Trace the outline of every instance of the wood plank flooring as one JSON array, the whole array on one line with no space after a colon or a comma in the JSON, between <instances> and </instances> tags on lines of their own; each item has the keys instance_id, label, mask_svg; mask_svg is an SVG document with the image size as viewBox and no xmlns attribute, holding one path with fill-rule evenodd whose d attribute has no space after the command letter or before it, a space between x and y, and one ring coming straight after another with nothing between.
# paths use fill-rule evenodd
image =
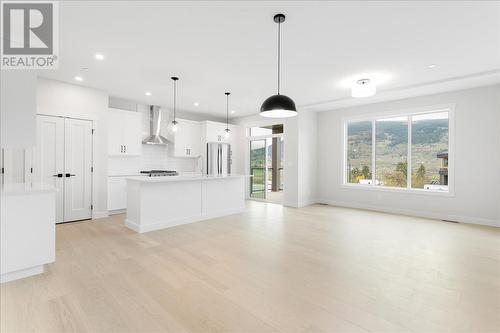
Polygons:
<instances>
[{"instance_id":1,"label":"wood plank flooring","mask_svg":"<svg viewBox=\"0 0 500 333\"><path fill-rule=\"evenodd\" d=\"M138 235L124 226L124 215L91 221L57 226L57 261L49 266L45 274L1 285L1 332L458 332L500 332L500 230L495 228L444 222L358 210L317 205L296 209L260 202L249 202L245 213Z\"/></svg>"}]
</instances>

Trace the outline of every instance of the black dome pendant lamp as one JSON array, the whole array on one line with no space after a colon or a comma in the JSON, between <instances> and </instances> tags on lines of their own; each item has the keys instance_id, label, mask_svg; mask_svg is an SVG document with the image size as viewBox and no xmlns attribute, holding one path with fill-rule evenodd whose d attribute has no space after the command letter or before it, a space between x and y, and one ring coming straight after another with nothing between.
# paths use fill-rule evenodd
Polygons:
<instances>
[{"instance_id":1,"label":"black dome pendant lamp","mask_svg":"<svg viewBox=\"0 0 500 333\"><path fill-rule=\"evenodd\" d=\"M260 111L260 115L264 117L275 118L281 118L292 117L297 115L296 107L294 101L290 97L280 94L280 82L281 60L281 25L285 20L285 15L281 14L277 14L274 16L274 20L278 25L278 48L277 71L277 94L270 97L265 100L262 105Z\"/></svg>"}]
</instances>

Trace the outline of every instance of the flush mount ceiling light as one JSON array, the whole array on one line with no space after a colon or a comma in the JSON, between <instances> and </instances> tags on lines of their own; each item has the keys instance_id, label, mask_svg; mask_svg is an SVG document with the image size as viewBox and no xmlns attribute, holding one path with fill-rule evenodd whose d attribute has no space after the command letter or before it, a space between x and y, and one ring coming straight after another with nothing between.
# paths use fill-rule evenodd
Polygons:
<instances>
[{"instance_id":1,"label":"flush mount ceiling light","mask_svg":"<svg viewBox=\"0 0 500 333\"><path fill-rule=\"evenodd\" d=\"M173 132L177 132L178 128L178 123L176 120L176 84L179 79L178 77L171 77L171 78L173 81L173 120L171 123L171 129Z\"/></svg>"},{"instance_id":2,"label":"flush mount ceiling light","mask_svg":"<svg viewBox=\"0 0 500 333\"><path fill-rule=\"evenodd\" d=\"M225 93L226 97L226 121L225 136L227 139L230 135L230 131L228 123L229 105L229 98L230 92L227 92Z\"/></svg>"},{"instance_id":3,"label":"flush mount ceiling light","mask_svg":"<svg viewBox=\"0 0 500 333\"><path fill-rule=\"evenodd\" d=\"M100 60L104 60L104 56L101 54L95 54L95 59Z\"/></svg>"},{"instance_id":4,"label":"flush mount ceiling light","mask_svg":"<svg viewBox=\"0 0 500 333\"><path fill-rule=\"evenodd\" d=\"M351 93L352 97L359 98L367 97L372 96L376 94L376 87L374 83L369 79L360 79L353 85L351 89Z\"/></svg>"},{"instance_id":5,"label":"flush mount ceiling light","mask_svg":"<svg viewBox=\"0 0 500 333\"><path fill-rule=\"evenodd\" d=\"M277 67L277 94L270 97L265 100L262 105L260 111L260 115L264 117L275 118L281 118L292 117L297 115L296 107L294 101L290 97L280 94L280 85L281 63L281 25L285 20L285 15L281 14L276 14L273 19L278 25L278 44Z\"/></svg>"},{"instance_id":6,"label":"flush mount ceiling light","mask_svg":"<svg viewBox=\"0 0 500 333\"><path fill-rule=\"evenodd\" d=\"M74 80L75 79L77 81L83 81L83 78L80 76L75 76Z\"/></svg>"},{"instance_id":7,"label":"flush mount ceiling light","mask_svg":"<svg viewBox=\"0 0 500 333\"><path fill-rule=\"evenodd\" d=\"M151 96L151 92L145 92L146 97L147 96Z\"/></svg>"},{"instance_id":8,"label":"flush mount ceiling light","mask_svg":"<svg viewBox=\"0 0 500 333\"><path fill-rule=\"evenodd\" d=\"M194 102L193 104L196 108L197 106L198 108L199 104L198 102Z\"/></svg>"}]
</instances>

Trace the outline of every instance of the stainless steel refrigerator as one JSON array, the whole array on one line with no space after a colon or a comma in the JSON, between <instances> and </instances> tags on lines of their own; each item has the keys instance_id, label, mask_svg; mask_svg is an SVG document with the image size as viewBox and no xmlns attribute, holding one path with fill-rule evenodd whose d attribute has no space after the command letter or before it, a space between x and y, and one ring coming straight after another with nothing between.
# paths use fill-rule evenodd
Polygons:
<instances>
[{"instance_id":1,"label":"stainless steel refrigerator","mask_svg":"<svg viewBox=\"0 0 500 333\"><path fill-rule=\"evenodd\" d=\"M230 144L226 143L212 142L214 143L207 143L207 175L227 175L231 173L231 148Z\"/></svg>"}]
</instances>

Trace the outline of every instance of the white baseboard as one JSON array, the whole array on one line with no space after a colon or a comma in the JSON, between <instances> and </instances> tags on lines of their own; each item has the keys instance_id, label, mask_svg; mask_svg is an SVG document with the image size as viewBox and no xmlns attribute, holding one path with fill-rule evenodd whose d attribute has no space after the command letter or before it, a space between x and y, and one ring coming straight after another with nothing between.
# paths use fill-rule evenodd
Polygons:
<instances>
[{"instance_id":1,"label":"white baseboard","mask_svg":"<svg viewBox=\"0 0 500 333\"><path fill-rule=\"evenodd\" d=\"M1 274L0 279L0 283L4 283L24 278L31 276L40 274L44 272L44 265L41 265L37 266L12 272Z\"/></svg>"},{"instance_id":2,"label":"white baseboard","mask_svg":"<svg viewBox=\"0 0 500 333\"><path fill-rule=\"evenodd\" d=\"M225 216L241 213L245 211L244 207L239 208L214 212L206 214L187 217L166 221L160 221L143 225L137 223L128 219L125 220L125 225L129 228L139 233L143 233L158 230L181 225L220 217Z\"/></svg>"},{"instance_id":3,"label":"white baseboard","mask_svg":"<svg viewBox=\"0 0 500 333\"><path fill-rule=\"evenodd\" d=\"M99 211L94 211L92 214L92 219L96 219L108 217L109 215L108 211L104 211L98 212Z\"/></svg>"},{"instance_id":4,"label":"white baseboard","mask_svg":"<svg viewBox=\"0 0 500 333\"><path fill-rule=\"evenodd\" d=\"M472 224L500 227L500 222L492 219L488 219L466 216L461 216L444 214L434 213L404 209L382 206L378 206L347 202L324 199L320 199L316 202L323 204L326 204L334 206L368 210L387 213L432 219L453 221Z\"/></svg>"}]
</instances>

